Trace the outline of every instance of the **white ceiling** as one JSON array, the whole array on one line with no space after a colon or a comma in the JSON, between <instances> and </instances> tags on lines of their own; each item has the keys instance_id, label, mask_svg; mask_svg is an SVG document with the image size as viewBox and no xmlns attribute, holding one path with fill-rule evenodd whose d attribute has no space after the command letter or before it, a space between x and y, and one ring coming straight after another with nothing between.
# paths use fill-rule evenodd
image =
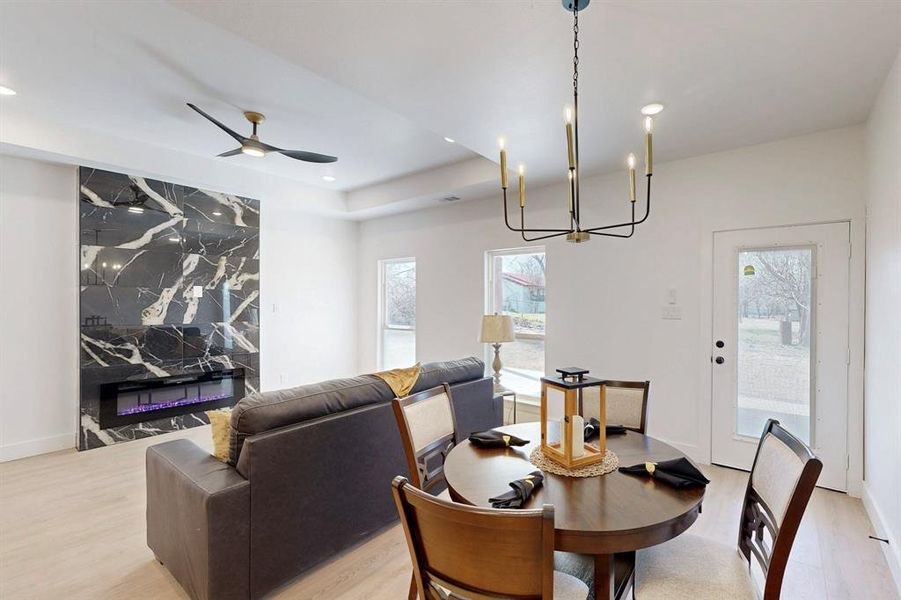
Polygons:
<instances>
[{"instance_id":1,"label":"white ceiling","mask_svg":"<svg viewBox=\"0 0 901 600\"><path fill-rule=\"evenodd\" d=\"M478 154L496 160L496 137L506 137L512 164L524 161L532 178L543 181L566 173L562 110L571 93L571 17L557 1L229 2L3 4L0 8L0 82L18 89L21 95L2 101L0 141L4 141L4 125L21 116L141 144L223 169L263 171L290 181L347 191L342 210L356 218L408 209L460 190L485 189L474 180L491 170L479 165ZM642 155L640 105L659 100L668 105L655 124L655 151L659 162L863 122L901 43L901 2L671 2L595 2L581 14L580 137L583 170L588 173L620 169L628 151ZM253 109L268 114L260 136L274 145L339 155L335 165L309 165L282 157L214 159L209 157L233 147L233 140L182 105L190 100L238 130L243 126L240 110ZM423 170L436 173L432 192ZM327 185L321 175L334 174L339 180Z\"/></svg>"},{"instance_id":2,"label":"white ceiling","mask_svg":"<svg viewBox=\"0 0 901 600\"><path fill-rule=\"evenodd\" d=\"M341 190L354 188L400 175L468 158L472 153L403 116L344 87L236 36L164 3L58 2L3 3L0 14L0 74L20 94L3 102L3 118L11 118L20 110L36 117L158 147L209 158L238 146L233 139L184 105L190 101L241 134L250 135L250 126L241 113L252 109L268 116L258 131L262 140L275 146L337 155L340 162L324 165L305 163L274 154L261 160L246 156L213 159L222 163L257 169L310 184ZM331 186L320 179L324 174L337 177Z\"/></svg>"}]
</instances>

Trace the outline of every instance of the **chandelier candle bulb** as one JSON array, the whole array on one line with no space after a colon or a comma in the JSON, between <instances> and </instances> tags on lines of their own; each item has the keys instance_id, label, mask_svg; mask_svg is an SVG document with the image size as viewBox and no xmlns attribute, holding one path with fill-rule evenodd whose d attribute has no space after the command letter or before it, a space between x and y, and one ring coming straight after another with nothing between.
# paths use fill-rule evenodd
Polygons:
<instances>
[{"instance_id":1,"label":"chandelier candle bulb","mask_svg":"<svg viewBox=\"0 0 901 600\"><path fill-rule=\"evenodd\" d=\"M628 156L629 176L630 200L633 204L636 200L636 174L635 169L636 159L634 154L630 153Z\"/></svg>"},{"instance_id":2,"label":"chandelier candle bulb","mask_svg":"<svg viewBox=\"0 0 901 600\"><path fill-rule=\"evenodd\" d=\"M645 175L652 175L653 166L652 145L652 133L653 121L652 117L648 116L645 119L645 128L646 132L645 141Z\"/></svg>"},{"instance_id":3,"label":"chandelier candle bulb","mask_svg":"<svg viewBox=\"0 0 901 600\"><path fill-rule=\"evenodd\" d=\"M525 187L524 170L524 166L520 164L519 169L519 199L520 207L524 209L525 203Z\"/></svg>"},{"instance_id":4,"label":"chandelier candle bulb","mask_svg":"<svg viewBox=\"0 0 901 600\"><path fill-rule=\"evenodd\" d=\"M502 188L507 190L508 186L507 163L506 151L504 147L504 141L502 138L499 140L500 152L500 160L501 180Z\"/></svg>"},{"instance_id":5,"label":"chandelier candle bulb","mask_svg":"<svg viewBox=\"0 0 901 600\"><path fill-rule=\"evenodd\" d=\"M576 167L575 161L574 142L573 131L572 114L571 110L568 106L565 110L565 118L566 124L565 124L567 144L568 161L569 169L575 169Z\"/></svg>"}]
</instances>

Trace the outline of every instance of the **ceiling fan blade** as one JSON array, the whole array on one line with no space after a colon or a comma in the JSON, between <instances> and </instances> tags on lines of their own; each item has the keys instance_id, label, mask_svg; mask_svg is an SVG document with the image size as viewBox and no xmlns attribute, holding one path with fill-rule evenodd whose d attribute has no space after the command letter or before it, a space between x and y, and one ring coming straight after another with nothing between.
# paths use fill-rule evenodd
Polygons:
<instances>
[{"instance_id":1,"label":"ceiling fan blade","mask_svg":"<svg viewBox=\"0 0 901 600\"><path fill-rule=\"evenodd\" d=\"M318 163L330 163L338 161L337 157L304 151L294 150L275 149L273 150L291 158L307 162Z\"/></svg>"},{"instance_id":2,"label":"ceiling fan blade","mask_svg":"<svg viewBox=\"0 0 901 600\"><path fill-rule=\"evenodd\" d=\"M243 152L241 148L236 149L224 152L216 156L221 157L228 157L238 155L243 153L241 152Z\"/></svg>"},{"instance_id":3,"label":"ceiling fan blade","mask_svg":"<svg viewBox=\"0 0 901 600\"><path fill-rule=\"evenodd\" d=\"M243 144L247 138L240 135L199 108L191 103L187 103L186 105L201 115L227 133L237 141Z\"/></svg>"}]
</instances>

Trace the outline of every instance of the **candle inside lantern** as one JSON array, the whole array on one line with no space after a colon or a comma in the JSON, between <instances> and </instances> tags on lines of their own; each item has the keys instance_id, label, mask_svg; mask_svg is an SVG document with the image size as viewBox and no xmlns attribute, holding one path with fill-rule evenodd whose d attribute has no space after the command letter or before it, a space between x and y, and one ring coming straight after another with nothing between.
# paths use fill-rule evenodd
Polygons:
<instances>
[{"instance_id":1,"label":"candle inside lantern","mask_svg":"<svg viewBox=\"0 0 901 600\"><path fill-rule=\"evenodd\" d=\"M498 141L500 149L500 160L501 180L502 188L507 190L508 186L507 163L506 151L504 147L504 139L500 138Z\"/></svg>"},{"instance_id":2,"label":"candle inside lantern","mask_svg":"<svg viewBox=\"0 0 901 600\"><path fill-rule=\"evenodd\" d=\"M645 149L645 157L646 175L651 175L653 168L652 145L652 133L653 121L652 117L648 116L645 119L646 140Z\"/></svg>"},{"instance_id":3,"label":"candle inside lantern","mask_svg":"<svg viewBox=\"0 0 901 600\"><path fill-rule=\"evenodd\" d=\"M636 175L635 170L636 158L633 152L628 155L629 179L630 199L631 203L636 201Z\"/></svg>"},{"instance_id":4,"label":"candle inside lantern","mask_svg":"<svg viewBox=\"0 0 901 600\"><path fill-rule=\"evenodd\" d=\"M584 418L580 415L572 415L570 418L572 422L571 452L573 458L578 458L584 456Z\"/></svg>"}]
</instances>

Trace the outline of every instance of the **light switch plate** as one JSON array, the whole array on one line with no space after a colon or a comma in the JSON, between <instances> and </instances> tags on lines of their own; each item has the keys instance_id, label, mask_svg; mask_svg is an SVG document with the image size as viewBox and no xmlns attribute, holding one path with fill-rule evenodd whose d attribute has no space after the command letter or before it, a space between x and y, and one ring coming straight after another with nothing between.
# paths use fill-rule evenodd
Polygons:
<instances>
[{"instance_id":1,"label":"light switch plate","mask_svg":"<svg viewBox=\"0 0 901 600\"><path fill-rule=\"evenodd\" d=\"M665 320L682 320L682 310L680 306L676 305L668 305L662 307L661 318Z\"/></svg>"}]
</instances>

